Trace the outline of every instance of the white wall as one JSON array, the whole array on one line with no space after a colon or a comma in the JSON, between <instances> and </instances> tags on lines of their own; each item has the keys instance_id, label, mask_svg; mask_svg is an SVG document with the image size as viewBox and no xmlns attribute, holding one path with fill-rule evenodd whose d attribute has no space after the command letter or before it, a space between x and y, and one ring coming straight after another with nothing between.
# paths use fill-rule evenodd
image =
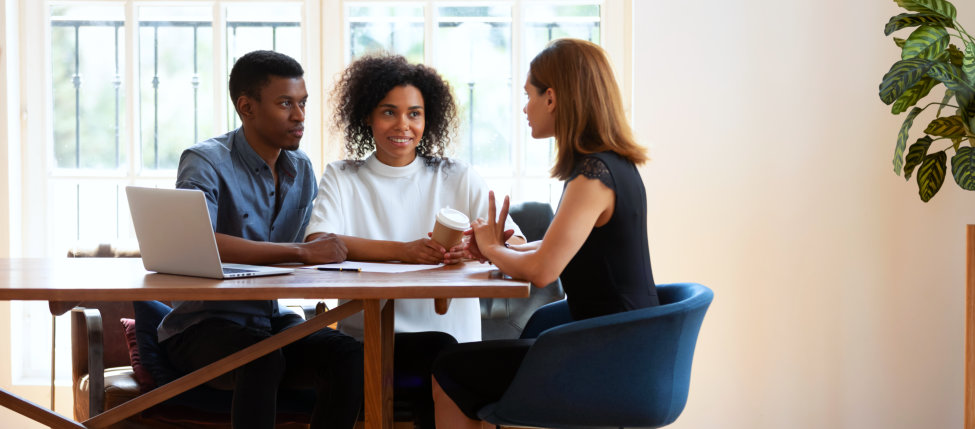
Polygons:
<instances>
[{"instance_id":1,"label":"white wall","mask_svg":"<svg viewBox=\"0 0 975 429\"><path fill-rule=\"evenodd\" d=\"M965 224L975 223L975 194L959 190L950 179L930 204L919 201L915 184L893 174L891 161L896 134L903 117L894 117L877 96L879 82L900 53L882 29L889 17L902 12L893 1L854 1L703 0L694 3L637 0L634 8L636 53L634 111L637 135L650 146L653 161L642 169L648 192L651 256L657 282L696 281L710 286L717 295L700 333L688 406L673 428L961 428L963 415L964 243ZM956 1L964 25L975 30L975 3Z\"/></svg>"}]
</instances>

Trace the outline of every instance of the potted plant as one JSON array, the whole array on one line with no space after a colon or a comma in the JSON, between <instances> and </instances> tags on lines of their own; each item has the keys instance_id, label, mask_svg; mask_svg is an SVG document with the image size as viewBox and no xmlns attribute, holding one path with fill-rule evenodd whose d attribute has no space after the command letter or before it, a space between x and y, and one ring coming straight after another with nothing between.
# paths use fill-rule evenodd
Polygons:
<instances>
[{"instance_id":1,"label":"potted plant","mask_svg":"<svg viewBox=\"0 0 975 429\"><path fill-rule=\"evenodd\" d=\"M957 185L966 190L975 190L975 38L964 29L956 19L957 12L955 6L947 0L893 0L908 12L891 17L884 30L888 36L899 30L914 28L906 39L894 37L894 41L901 49L901 57L884 76L879 88L879 96L884 103L891 106L891 112L896 115L907 112L897 137L893 160L894 172L900 175L902 170L907 181L917 168L916 179L921 200L927 202L939 191L945 180L949 150L953 153L951 160L952 175ZM935 116L924 129L924 136L919 138L908 148L907 144L914 121L924 110ZM940 85L944 85L944 92L940 100L934 98L919 107L918 103Z\"/></svg>"}]
</instances>

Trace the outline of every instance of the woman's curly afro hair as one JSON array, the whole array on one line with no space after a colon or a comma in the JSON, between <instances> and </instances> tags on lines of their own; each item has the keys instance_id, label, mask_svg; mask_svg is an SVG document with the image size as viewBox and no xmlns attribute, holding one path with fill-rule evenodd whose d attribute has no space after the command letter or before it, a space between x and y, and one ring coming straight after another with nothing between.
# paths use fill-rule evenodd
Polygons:
<instances>
[{"instance_id":1,"label":"woman's curly afro hair","mask_svg":"<svg viewBox=\"0 0 975 429\"><path fill-rule=\"evenodd\" d=\"M428 164L438 164L445 156L445 150L451 139L451 135L456 127L456 109L449 84L432 68L419 64L411 64L402 56L385 54L365 56L350 64L342 74L341 79L332 92L331 97L335 106L334 123L345 135L346 158L359 162L376 148L371 129L366 123L367 118L389 91L398 86L411 85L417 88L423 97L425 124L423 135L416 148L417 153L427 159Z\"/></svg>"}]
</instances>

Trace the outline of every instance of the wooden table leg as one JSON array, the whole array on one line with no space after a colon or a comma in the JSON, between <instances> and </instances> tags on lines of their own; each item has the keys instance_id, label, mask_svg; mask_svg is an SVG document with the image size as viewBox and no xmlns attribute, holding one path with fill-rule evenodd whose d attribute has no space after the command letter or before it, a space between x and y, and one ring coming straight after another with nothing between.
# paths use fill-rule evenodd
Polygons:
<instances>
[{"instance_id":1,"label":"wooden table leg","mask_svg":"<svg viewBox=\"0 0 975 429\"><path fill-rule=\"evenodd\" d=\"M450 298L437 298L434 300L435 306L435 310L437 314L443 315L447 313L451 300Z\"/></svg>"},{"instance_id":2,"label":"wooden table leg","mask_svg":"<svg viewBox=\"0 0 975 429\"><path fill-rule=\"evenodd\" d=\"M393 396L392 391L393 377L394 325L393 321L394 311L394 300L387 300L385 306L380 310L380 300L364 300L364 384L365 429L393 429Z\"/></svg>"},{"instance_id":3,"label":"wooden table leg","mask_svg":"<svg viewBox=\"0 0 975 429\"><path fill-rule=\"evenodd\" d=\"M54 412L2 389L0 389L0 406L7 408L44 425L51 428L60 429L85 429L85 426L64 417Z\"/></svg>"},{"instance_id":4,"label":"wooden table leg","mask_svg":"<svg viewBox=\"0 0 975 429\"><path fill-rule=\"evenodd\" d=\"M383 370L382 381L383 379L382 391L383 423L384 429L393 429L394 423L393 401L394 401L393 389L394 379L394 349L395 345L394 320L394 300L390 299L386 301L382 311L382 364Z\"/></svg>"}]
</instances>

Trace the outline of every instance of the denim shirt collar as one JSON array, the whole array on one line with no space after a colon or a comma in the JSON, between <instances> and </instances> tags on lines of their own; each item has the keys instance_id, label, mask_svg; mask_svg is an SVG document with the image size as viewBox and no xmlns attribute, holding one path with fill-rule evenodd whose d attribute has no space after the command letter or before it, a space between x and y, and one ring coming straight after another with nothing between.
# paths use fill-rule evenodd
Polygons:
<instances>
[{"instance_id":1,"label":"denim shirt collar","mask_svg":"<svg viewBox=\"0 0 975 429\"><path fill-rule=\"evenodd\" d=\"M246 139L243 126L235 130L231 145L231 150L240 153L241 159L247 167L253 171L259 171L262 167L266 167L270 168L265 161L253 148ZM285 173L288 177L289 181L293 181L296 175L296 161L293 154L288 150L281 150L277 162L278 171Z\"/></svg>"}]
</instances>

